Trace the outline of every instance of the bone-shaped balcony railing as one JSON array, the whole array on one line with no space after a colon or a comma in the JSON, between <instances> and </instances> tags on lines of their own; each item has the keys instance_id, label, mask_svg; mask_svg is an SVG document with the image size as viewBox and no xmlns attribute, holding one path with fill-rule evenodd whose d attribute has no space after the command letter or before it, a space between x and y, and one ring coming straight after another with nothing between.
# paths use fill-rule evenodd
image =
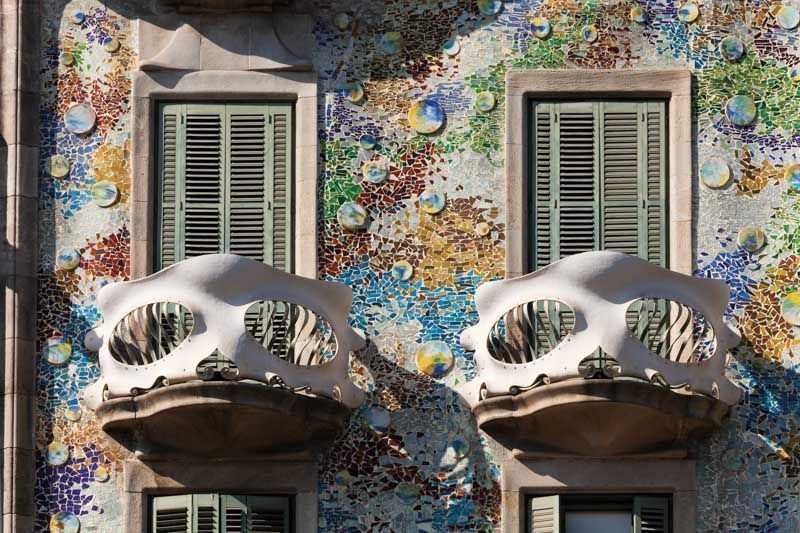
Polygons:
<instances>
[{"instance_id":1,"label":"bone-shaped balcony railing","mask_svg":"<svg viewBox=\"0 0 800 533\"><path fill-rule=\"evenodd\" d=\"M664 269L632 256L614 252L588 252L569 257L522 277L491 282L479 287L475 298L480 321L462 333L461 344L467 350L475 352L477 377L460 388L462 394L473 406L486 397L514 394L542 385L580 377L632 378L644 380L680 391L711 396L731 405L739 399L740 391L724 374L729 349L738 344L740 337L724 320L730 289L723 281L691 277Z\"/></svg>"},{"instance_id":2,"label":"bone-shaped balcony railing","mask_svg":"<svg viewBox=\"0 0 800 533\"><path fill-rule=\"evenodd\" d=\"M97 299L104 323L87 335L87 347L99 351L100 379L88 387L85 396L89 406L94 409L105 399L139 395L151 389L194 380L250 380L334 399L352 408L363 402L363 392L348 379L350 352L364 347L364 337L346 323L353 295L344 284L308 279L283 272L253 260L229 254L215 254L188 259L140 280L111 284L101 290Z\"/></svg>"}]
</instances>

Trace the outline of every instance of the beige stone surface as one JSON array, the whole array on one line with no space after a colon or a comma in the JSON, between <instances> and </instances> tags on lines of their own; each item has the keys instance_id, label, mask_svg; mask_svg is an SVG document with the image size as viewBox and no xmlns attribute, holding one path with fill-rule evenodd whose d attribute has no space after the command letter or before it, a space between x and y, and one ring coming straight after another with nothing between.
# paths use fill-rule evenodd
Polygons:
<instances>
[{"instance_id":1,"label":"beige stone surface","mask_svg":"<svg viewBox=\"0 0 800 533\"><path fill-rule=\"evenodd\" d=\"M35 359L35 324L37 245L38 220L37 215L39 116L38 94L39 42L39 6L36 0L2 0L0 7L0 143L0 177L4 182L0 217L3 239L0 245L0 276L3 282L3 409L2 501L3 531L25 532L33 529L34 447L33 422Z\"/></svg>"},{"instance_id":2,"label":"beige stone surface","mask_svg":"<svg viewBox=\"0 0 800 533\"><path fill-rule=\"evenodd\" d=\"M310 70L311 27L312 21L308 15L292 12L268 13L228 14L223 18L209 14L191 14L187 15L163 14L139 22L139 66L141 70L156 71L162 70L231 71L267 71L286 70L297 71Z\"/></svg>"}]
</instances>

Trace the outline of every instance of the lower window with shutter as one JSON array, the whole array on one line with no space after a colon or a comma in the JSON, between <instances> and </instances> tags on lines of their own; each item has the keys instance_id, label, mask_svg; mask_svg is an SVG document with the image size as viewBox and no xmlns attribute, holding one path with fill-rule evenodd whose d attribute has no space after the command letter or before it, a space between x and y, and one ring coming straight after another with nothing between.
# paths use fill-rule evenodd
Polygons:
<instances>
[{"instance_id":1,"label":"lower window with shutter","mask_svg":"<svg viewBox=\"0 0 800 533\"><path fill-rule=\"evenodd\" d=\"M531 497L529 501L528 523L527 530L531 533L672 533L671 496L667 495L582 495L555 495Z\"/></svg>"},{"instance_id":2,"label":"lower window with shutter","mask_svg":"<svg viewBox=\"0 0 800 533\"><path fill-rule=\"evenodd\" d=\"M151 524L150 533L288 533L292 531L291 517L292 499L287 496L239 495L218 494L185 494L187 495L156 496L151 499Z\"/></svg>"}]
</instances>

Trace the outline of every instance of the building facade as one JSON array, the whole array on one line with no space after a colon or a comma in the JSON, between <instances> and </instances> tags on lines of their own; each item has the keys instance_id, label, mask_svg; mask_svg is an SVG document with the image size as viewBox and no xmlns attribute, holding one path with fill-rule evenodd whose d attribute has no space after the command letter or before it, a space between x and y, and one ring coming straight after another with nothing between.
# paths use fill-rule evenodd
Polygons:
<instances>
[{"instance_id":1,"label":"building facade","mask_svg":"<svg viewBox=\"0 0 800 533\"><path fill-rule=\"evenodd\" d=\"M125 0L6 0L1 3L2 169L6 184L3 524L10 531L174 531L154 521L162 504L187 508L195 531L207 531L197 509L271 509L287 518L283 525L228 526L227 531L582 531L581 511L613 531L646 530L647 508L663 509L661 531L797 531L800 527L797 347L798 329L800 62L800 6L781 0L494 0L347 1ZM220 302L267 301L258 287L286 288L286 301L313 309L336 331L336 369L321 377L253 367L285 393L304 398L325 397L325 417L313 418L314 402L266 423L257 416L227 426L199 407L186 424L135 419L147 408L138 402L179 385L125 385L141 394L110 415L98 405L119 401L102 359L123 351L94 343L98 326L113 338L116 322L141 294L189 294L229 286ZM708 356L726 367L688 376L678 369L641 372L648 400L613 377L629 367L599 339L612 329L597 306L642 298L648 292L699 309L717 336ZM553 338L514 345L520 325L482 313L499 300L503 311L539 299L552 307L533 309L552 319ZM525 370L566 338L563 331L584 332L589 348L566 370ZM649 266L606 255L583 256L524 285L491 285L482 304L480 286L543 268L560 258L591 250L616 250L645 259ZM224 252L252 258L301 277L345 284L353 294L313 285L245 264L190 262L198 255ZM596 321L562 313L575 286L599 297L586 304ZM606 412L595 418L576 394L647 408ZM616 388L551 392L581 373ZM495 397L540 398L565 410L486 402ZM171 278L146 277L176 263L190 265ZM309 434L278 440L286 424L302 426ZM113 294L114 283L142 278L152 281ZM536 522L549 504L562 525ZM232 366L216 361L209 375L222 377ZM660 318L675 316L658 301L652 309ZM494 372L480 358L504 363ZM697 278L673 277L660 267ZM255 325L267 337L277 330Z\"/></svg>"}]
</instances>

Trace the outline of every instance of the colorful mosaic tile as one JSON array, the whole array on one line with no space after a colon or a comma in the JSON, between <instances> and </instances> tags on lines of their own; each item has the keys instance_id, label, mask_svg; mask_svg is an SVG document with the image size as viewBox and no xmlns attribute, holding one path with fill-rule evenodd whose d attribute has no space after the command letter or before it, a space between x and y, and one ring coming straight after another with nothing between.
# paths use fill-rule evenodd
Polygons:
<instances>
[{"instance_id":1,"label":"colorful mosaic tile","mask_svg":"<svg viewBox=\"0 0 800 533\"><path fill-rule=\"evenodd\" d=\"M703 162L699 170L699 175L703 184L711 188L721 188L727 185L730 179L730 169L726 161L720 158L713 158Z\"/></svg>"},{"instance_id":2,"label":"colorful mosaic tile","mask_svg":"<svg viewBox=\"0 0 800 533\"><path fill-rule=\"evenodd\" d=\"M372 344L353 364L353 377L368 389L368 401L353 417L348 428L321 457L318 531L489 531L500 526L499 463L508 451L482 437L452 387L475 376L474 361L458 345L459 332L476 321L473 296L479 284L504 276L506 229L504 161L505 76L509 69L683 68L693 70L697 180L710 185L734 182L727 188L696 187L697 276L725 279L731 290L727 315L745 339L732 356L728 369L746 393L721 429L697 448L697 531L800 531L797 488L800 477L800 398L797 371L800 343L792 300L800 290L800 182L793 169L800 153L800 85L792 80L800 63L798 16L779 1L557 1L358 0L344 3L322 1L315 11L313 61L320 89L320 206L318 270L324 278L344 282L354 289L353 325L367 332ZM95 292L106 283L130 276L131 73L136 70L136 20L148 15L146 5L80 0L42 4L40 152L37 384L36 531L61 530L124 531L120 476L127 454L103 434L92 413L80 409L81 390L98 376L97 362L82 346L83 335L99 322ZM439 373L436 358L417 359L418 349L439 340L451 351L448 371ZM361 174L366 162L385 161L386 177L373 183ZM48 444L60 442L71 451L63 464L48 464ZM113 185L117 198L107 209L94 202L92 191ZM766 237L763 247L750 246L751 234L739 239L739 228L758 227ZM480 93L494 95L493 111L481 110L475 100ZM703 163L716 159L724 161L729 174L710 172ZM63 250L79 260L73 269L64 269Z\"/></svg>"}]
</instances>

